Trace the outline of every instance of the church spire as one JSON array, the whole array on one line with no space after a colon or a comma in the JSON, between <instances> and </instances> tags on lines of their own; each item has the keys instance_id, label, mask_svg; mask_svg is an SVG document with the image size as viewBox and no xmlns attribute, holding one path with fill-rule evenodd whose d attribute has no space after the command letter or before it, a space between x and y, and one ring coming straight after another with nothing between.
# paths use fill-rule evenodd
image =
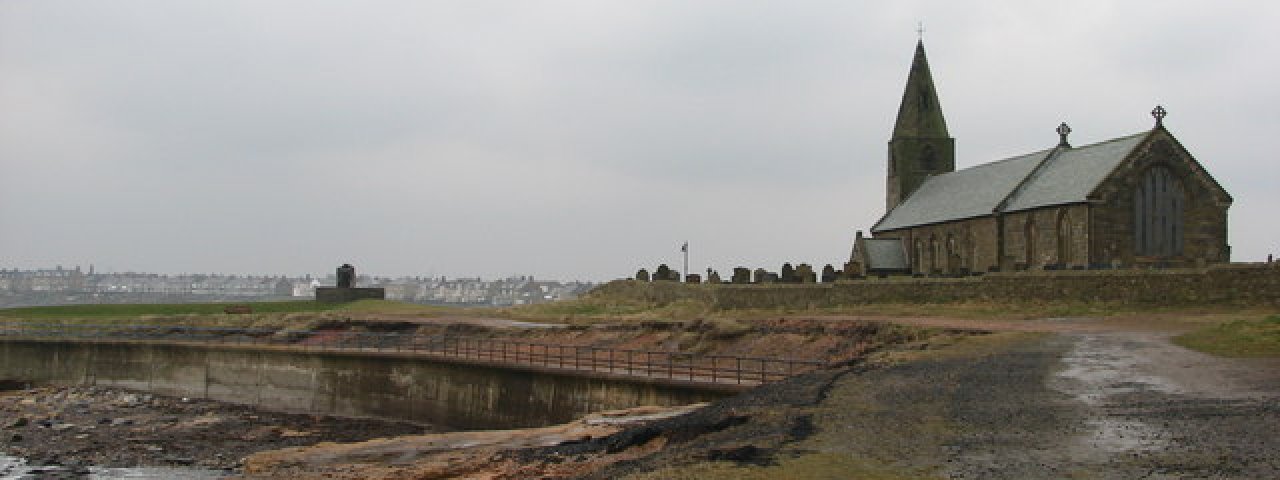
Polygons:
<instances>
[{"instance_id":1,"label":"church spire","mask_svg":"<svg viewBox=\"0 0 1280 480\"><path fill-rule=\"evenodd\" d=\"M920 137L943 138L949 137L945 121L930 70L922 40L917 45L895 124L893 137Z\"/></svg>"},{"instance_id":2,"label":"church spire","mask_svg":"<svg viewBox=\"0 0 1280 480\"><path fill-rule=\"evenodd\" d=\"M922 40L917 43L889 146L886 205L889 211L907 199L929 176L955 171L954 152L954 141L949 134L929 67Z\"/></svg>"}]
</instances>

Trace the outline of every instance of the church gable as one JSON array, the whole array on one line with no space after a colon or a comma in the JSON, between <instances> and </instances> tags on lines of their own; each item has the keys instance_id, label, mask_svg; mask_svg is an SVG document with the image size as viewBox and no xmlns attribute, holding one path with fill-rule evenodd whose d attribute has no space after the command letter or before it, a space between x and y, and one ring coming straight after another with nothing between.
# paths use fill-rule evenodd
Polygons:
<instances>
[{"instance_id":1,"label":"church gable","mask_svg":"<svg viewBox=\"0 0 1280 480\"><path fill-rule=\"evenodd\" d=\"M1160 124L1154 129L1146 134L1127 156L1113 168L1102 182L1098 182L1088 195L1088 199L1093 203L1105 203L1113 201L1118 194L1126 193L1139 182L1141 173L1155 167L1166 168L1175 173L1178 178L1194 183L1203 194L1211 196L1213 202L1229 206L1233 200L1229 194L1181 144L1178 140Z\"/></svg>"}]
</instances>

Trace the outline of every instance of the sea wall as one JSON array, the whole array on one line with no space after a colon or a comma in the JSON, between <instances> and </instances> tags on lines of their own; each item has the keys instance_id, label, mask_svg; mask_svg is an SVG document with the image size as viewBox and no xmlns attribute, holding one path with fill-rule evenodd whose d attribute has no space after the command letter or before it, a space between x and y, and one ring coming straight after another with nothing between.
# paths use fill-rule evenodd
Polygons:
<instances>
[{"instance_id":1,"label":"sea wall","mask_svg":"<svg viewBox=\"0 0 1280 480\"><path fill-rule=\"evenodd\" d=\"M938 303L971 301L1054 302L1105 302L1141 305L1207 305L1280 306L1280 264L1226 265L1195 269L1027 271L989 274L959 278L934 278L898 277L846 280L825 284L684 284L673 282L645 282L621 280L600 287L591 294L603 297L625 298L662 304L685 300L707 302L719 309L772 308L800 309L883 303Z\"/></svg>"},{"instance_id":2,"label":"sea wall","mask_svg":"<svg viewBox=\"0 0 1280 480\"><path fill-rule=\"evenodd\" d=\"M353 354L241 348L230 346L197 346L138 343L0 339L0 379L35 383L115 386L175 396L207 398L279 411L375 417L414 421L458 429L499 429L543 426L567 422L591 412L645 405L671 406L711 400L726 394L695 387L650 382L468 364L442 362L407 356Z\"/></svg>"}]
</instances>

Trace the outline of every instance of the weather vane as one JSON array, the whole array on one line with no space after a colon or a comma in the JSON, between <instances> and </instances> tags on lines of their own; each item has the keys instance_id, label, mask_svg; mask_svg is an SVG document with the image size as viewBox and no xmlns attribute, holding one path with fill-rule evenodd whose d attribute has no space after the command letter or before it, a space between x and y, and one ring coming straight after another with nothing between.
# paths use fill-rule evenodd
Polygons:
<instances>
[{"instance_id":1,"label":"weather vane","mask_svg":"<svg viewBox=\"0 0 1280 480\"><path fill-rule=\"evenodd\" d=\"M918 36L918 40L922 41L923 37L923 33L925 32L925 28L923 26L923 21L919 21L916 29Z\"/></svg>"}]
</instances>

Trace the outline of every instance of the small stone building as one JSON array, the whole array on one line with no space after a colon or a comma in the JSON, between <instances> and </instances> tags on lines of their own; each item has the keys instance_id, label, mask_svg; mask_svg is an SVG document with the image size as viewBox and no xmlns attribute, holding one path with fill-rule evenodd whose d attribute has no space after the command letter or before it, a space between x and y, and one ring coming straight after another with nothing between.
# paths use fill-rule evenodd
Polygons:
<instances>
[{"instance_id":1,"label":"small stone building","mask_svg":"<svg viewBox=\"0 0 1280 480\"><path fill-rule=\"evenodd\" d=\"M950 275L1028 269L1062 269L1196 266L1229 261L1226 213L1233 199L1163 125L1165 110L1158 106L1152 113L1156 122L1150 130L1078 147L1068 143L1069 126L1058 126L1059 143L1051 148L958 170L954 169L954 139L949 136L922 44L918 42L889 147L887 183L887 212L871 229L871 239L858 234L847 270L865 275L898 272L931 275Z\"/></svg>"}]
</instances>

